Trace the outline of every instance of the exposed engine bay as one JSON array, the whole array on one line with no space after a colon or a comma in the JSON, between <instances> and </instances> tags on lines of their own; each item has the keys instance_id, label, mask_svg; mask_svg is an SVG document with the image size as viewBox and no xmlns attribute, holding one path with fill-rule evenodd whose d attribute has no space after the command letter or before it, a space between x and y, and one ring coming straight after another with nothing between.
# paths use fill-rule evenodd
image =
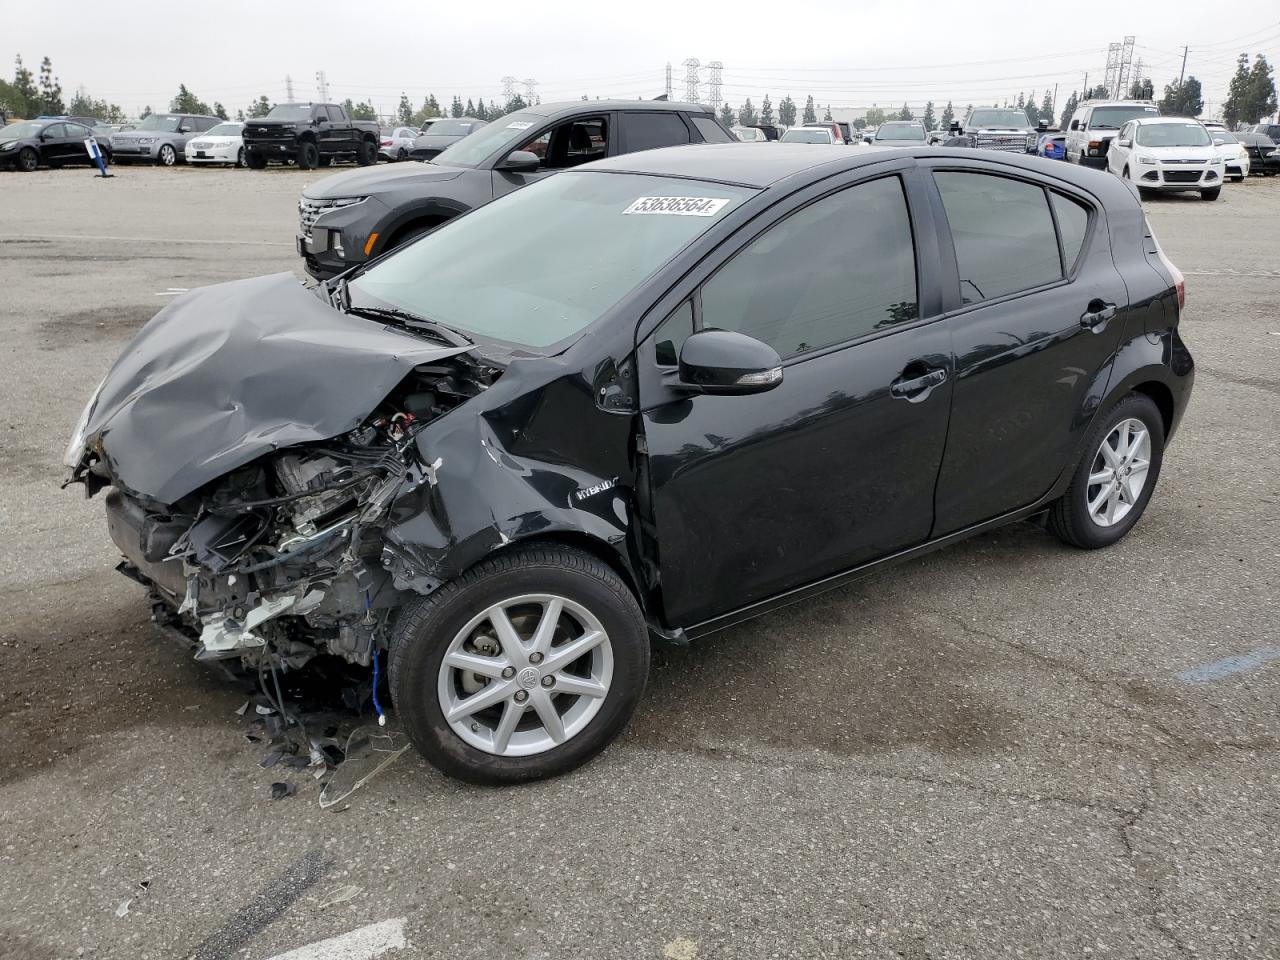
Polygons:
<instances>
[{"instance_id":1,"label":"exposed engine bay","mask_svg":"<svg viewBox=\"0 0 1280 960\"><path fill-rule=\"evenodd\" d=\"M502 372L466 352L415 367L359 426L330 439L289 446L256 458L167 505L131 490L113 474L109 457L94 455L93 445L72 475L89 489L111 485L106 508L111 536L126 558L120 570L149 587L156 615L199 643L198 658L240 658L252 669L267 663L298 667L321 652L366 666L385 641L392 612L406 600L406 593L394 585L382 535L394 502L408 490L435 485L438 462L428 463L414 439L423 428L487 389Z\"/></svg>"}]
</instances>

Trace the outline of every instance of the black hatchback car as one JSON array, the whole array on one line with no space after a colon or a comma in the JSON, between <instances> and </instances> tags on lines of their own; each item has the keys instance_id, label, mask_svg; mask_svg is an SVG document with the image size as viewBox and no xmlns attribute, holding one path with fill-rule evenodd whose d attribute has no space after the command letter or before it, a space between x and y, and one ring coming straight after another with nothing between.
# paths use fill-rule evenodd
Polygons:
<instances>
[{"instance_id":1,"label":"black hatchback car","mask_svg":"<svg viewBox=\"0 0 1280 960\"><path fill-rule=\"evenodd\" d=\"M1184 281L1154 241L1132 188L1104 173L1016 154L934 149L865 152L833 147L733 144L658 150L615 158L557 176L483 207L345 277L307 291L289 273L204 288L172 302L137 335L88 402L66 460L90 494L107 486L108 528L129 573L207 657L240 657L256 668L291 669L324 652L388 673L395 704L414 744L443 771L475 782L513 782L565 772L593 756L620 732L644 691L652 637L684 642L993 527L1039 514L1067 544L1103 548L1125 537L1146 510L1193 385L1193 362L1178 333Z\"/></svg>"},{"instance_id":2,"label":"black hatchback car","mask_svg":"<svg viewBox=\"0 0 1280 960\"><path fill-rule=\"evenodd\" d=\"M40 166L56 167L72 164L94 164L84 142L93 138L101 150L105 163L110 160L110 144L85 125L69 120L50 119L13 122L0 129L0 166L27 172L35 171Z\"/></svg>"}]
</instances>

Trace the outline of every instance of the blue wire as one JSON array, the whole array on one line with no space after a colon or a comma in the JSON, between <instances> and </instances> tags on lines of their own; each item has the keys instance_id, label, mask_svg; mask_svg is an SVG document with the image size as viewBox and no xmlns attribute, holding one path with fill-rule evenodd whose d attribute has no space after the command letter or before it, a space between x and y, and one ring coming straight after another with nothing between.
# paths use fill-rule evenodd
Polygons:
<instances>
[{"instance_id":1,"label":"blue wire","mask_svg":"<svg viewBox=\"0 0 1280 960\"><path fill-rule=\"evenodd\" d=\"M374 644L372 651L372 666L373 670L372 697L373 706L379 717L379 726L385 726L386 722L385 714L378 698L378 691L380 671L379 666L379 652ZM371 610L371 598L367 588L365 592L366 611Z\"/></svg>"}]
</instances>

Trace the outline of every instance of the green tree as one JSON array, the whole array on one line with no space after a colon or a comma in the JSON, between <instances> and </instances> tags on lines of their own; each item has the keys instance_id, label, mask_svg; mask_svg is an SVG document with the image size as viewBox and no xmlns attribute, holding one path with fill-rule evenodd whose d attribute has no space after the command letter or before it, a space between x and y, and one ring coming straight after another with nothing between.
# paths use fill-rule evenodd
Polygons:
<instances>
[{"instance_id":1,"label":"green tree","mask_svg":"<svg viewBox=\"0 0 1280 960\"><path fill-rule=\"evenodd\" d=\"M913 112L909 108L908 104L904 102L903 106L896 116L896 120L906 121L910 121L915 119Z\"/></svg>"},{"instance_id":2,"label":"green tree","mask_svg":"<svg viewBox=\"0 0 1280 960\"><path fill-rule=\"evenodd\" d=\"M1084 98L1085 100L1094 99L1110 99L1111 95L1108 87L1104 85L1098 85L1086 91Z\"/></svg>"},{"instance_id":3,"label":"green tree","mask_svg":"<svg viewBox=\"0 0 1280 960\"><path fill-rule=\"evenodd\" d=\"M245 112L249 118L265 117L270 112L274 105L265 95L261 95L254 103L250 104ZM346 110L349 117L352 107L351 101L349 98L342 104Z\"/></svg>"},{"instance_id":4,"label":"green tree","mask_svg":"<svg viewBox=\"0 0 1280 960\"><path fill-rule=\"evenodd\" d=\"M51 59L46 55L42 61L39 74L39 100L41 113L48 115L61 115L66 112L60 82L54 75L52 71Z\"/></svg>"},{"instance_id":5,"label":"green tree","mask_svg":"<svg viewBox=\"0 0 1280 960\"><path fill-rule=\"evenodd\" d=\"M226 109L220 102L214 102L213 109L213 115L224 121L229 119Z\"/></svg>"},{"instance_id":6,"label":"green tree","mask_svg":"<svg viewBox=\"0 0 1280 960\"><path fill-rule=\"evenodd\" d=\"M479 98L472 109L473 111L472 115L481 120L488 120L488 111L483 98Z\"/></svg>"},{"instance_id":7,"label":"green tree","mask_svg":"<svg viewBox=\"0 0 1280 960\"><path fill-rule=\"evenodd\" d=\"M236 113L236 121L243 123L246 119L244 109L238 109Z\"/></svg>"},{"instance_id":8,"label":"green tree","mask_svg":"<svg viewBox=\"0 0 1280 960\"><path fill-rule=\"evenodd\" d=\"M110 123L116 123L124 120L124 111L117 105L91 97L85 87L81 84L68 104L67 113L76 116L94 117Z\"/></svg>"},{"instance_id":9,"label":"green tree","mask_svg":"<svg viewBox=\"0 0 1280 960\"><path fill-rule=\"evenodd\" d=\"M27 118L36 116L39 112L39 92L35 84L33 74L24 66L21 56L17 55L15 59L15 71L11 97L13 101L12 106L14 114Z\"/></svg>"},{"instance_id":10,"label":"green tree","mask_svg":"<svg viewBox=\"0 0 1280 960\"><path fill-rule=\"evenodd\" d=\"M180 83L178 92L170 103L170 110L177 113L188 113L210 115L212 111L208 105L185 87L185 84Z\"/></svg>"},{"instance_id":11,"label":"green tree","mask_svg":"<svg viewBox=\"0 0 1280 960\"><path fill-rule=\"evenodd\" d=\"M1047 125L1052 125L1054 121L1054 104L1051 92L1046 89L1044 97L1039 110L1040 117Z\"/></svg>"},{"instance_id":12,"label":"green tree","mask_svg":"<svg viewBox=\"0 0 1280 960\"><path fill-rule=\"evenodd\" d=\"M1234 128L1237 123L1245 119L1250 105L1251 95L1251 79L1248 54L1242 53L1237 58L1236 70L1230 82L1227 97L1223 105L1223 120L1229 129Z\"/></svg>"},{"instance_id":13,"label":"green tree","mask_svg":"<svg viewBox=\"0 0 1280 960\"><path fill-rule=\"evenodd\" d=\"M722 123L727 127L731 127L735 125L736 117L735 112L731 106L726 101L722 105L720 109L719 117Z\"/></svg>"},{"instance_id":14,"label":"green tree","mask_svg":"<svg viewBox=\"0 0 1280 960\"><path fill-rule=\"evenodd\" d=\"M802 123L813 123L817 121L817 116L813 96L809 95L803 108Z\"/></svg>"},{"instance_id":15,"label":"green tree","mask_svg":"<svg viewBox=\"0 0 1280 960\"><path fill-rule=\"evenodd\" d=\"M941 115L941 130L949 130L951 125L955 118L953 103L949 100Z\"/></svg>"},{"instance_id":16,"label":"green tree","mask_svg":"<svg viewBox=\"0 0 1280 960\"><path fill-rule=\"evenodd\" d=\"M467 99L464 110L464 116L476 116L476 109L474 104L470 98Z\"/></svg>"},{"instance_id":17,"label":"green tree","mask_svg":"<svg viewBox=\"0 0 1280 960\"><path fill-rule=\"evenodd\" d=\"M140 119L145 119L153 113L153 108L149 105L145 105L143 109L140 114Z\"/></svg>"},{"instance_id":18,"label":"green tree","mask_svg":"<svg viewBox=\"0 0 1280 960\"><path fill-rule=\"evenodd\" d=\"M930 99L926 104L922 117L923 124L927 130L932 130L936 128L937 120L934 109L934 102Z\"/></svg>"},{"instance_id":19,"label":"green tree","mask_svg":"<svg viewBox=\"0 0 1280 960\"><path fill-rule=\"evenodd\" d=\"M738 112L738 118L741 125L746 126L755 126L759 121L756 111L749 97L744 100L744 102Z\"/></svg>"},{"instance_id":20,"label":"green tree","mask_svg":"<svg viewBox=\"0 0 1280 960\"><path fill-rule=\"evenodd\" d=\"M399 100L397 110L397 119L399 124L404 125L408 125L412 123L414 112L410 101L406 93L402 91Z\"/></svg>"},{"instance_id":21,"label":"green tree","mask_svg":"<svg viewBox=\"0 0 1280 960\"><path fill-rule=\"evenodd\" d=\"M1173 116L1196 116L1203 110L1203 101L1201 84L1195 76L1189 74L1181 85L1175 81L1165 86L1164 94L1159 104L1161 114Z\"/></svg>"},{"instance_id":22,"label":"green tree","mask_svg":"<svg viewBox=\"0 0 1280 960\"><path fill-rule=\"evenodd\" d=\"M464 114L463 104L459 96L455 95L452 100L450 108L450 116L455 118L462 117Z\"/></svg>"},{"instance_id":23,"label":"green tree","mask_svg":"<svg viewBox=\"0 0 1280 960\"><path fill-rule=\"evenodd\" d=\"M503 111L503 115L513 113L526 108L528 104L520 94L515 94L506 104Z\"/></svg>"},{"instance_id":24,"label":"green tree","mask_svg":"<svg viewBox=\"0 0 1280 960\"><path fill-rule=\"evenodd\" d=\"M858 130L864 130L868 125L866 119L861 117L854 119L851 123L852 127Z\"/></svg>"},{"instance_id":25,"label":"green tree","mask_svg":"<svg viewBox=\"0 0 1280 960\"><path fill-rule=\"evenodd\" d=\"M1032 126L1036 126L1040 118L1039 110L1036 104L1035 95L1033 90L1024 102L1024 109Z\"/></svg>"},{"instance_id":26,"label":"green tree","mask_svg":"<svg viewBox=\"0 0 1280 960\"><path fill-rule=\"evenodd\" d=\"M793 99L788 94L779 102L778 109L778 121L782 126L789 127L795 125L797 114L797 108Z\"/></svg>"},{"instance_id":27,"label":"green tree","mask_svg":"<svg viewBox=\"0 0 1280 960\"><path fill-rule=\"evenodd\" d=\"M831 112L831 107L829 103L825 110L823 118L823 122L829 122L834 120L833 116Z\"/></svg>"},{"instance_id":28,"label":"green tree","mask_svg":"<svg viewBox=\"0 0 1280 960\"><path fill-rule=\"evenodd\" d=\"M760 122L764 125L773 125L775 122L775 118L773 106L767 93L762 102L760 110Z\"/></svg>"},{"instance_id":29,"label":"green tree","mask_svg":"<svg viewBox=\"0 0 1280 960\"><path fill-rule=\"evenodd\" d=\"M865 113L867 125L877 127L884 123L889 118L883 109L874 106Z\"/></svg>"},{"instance_id":30,"label":"green tree","mask_svg":"<svg viewBox=\"0 0 1280 960\"><path fill-rule=\"evenodd\" d=\"M1144 78L1136 80L1132 83L1128 92L1128 98L1136 100L1145 100L1154 99L1154 87L1151 78Z\"/></svg>"},{"instance_id":31,"label":"green tree","mask_svg":"<svg viewBox=\"0 0 1280 960\"><path fill-rule=\"evenodd\" d=\"M359 103L355 104L352 110L348 112L348 116L354 120L369 121L377 121L376 109L367 101L362 101Z\"/></svg>"},{"instance_id":32,"label":"green tree","mask_svg":"<svg viewBox=\"0 0 1280 960\"><path fill-rule=\"evenodd\" d=\"M1256 123L1263 117L1276 113L1278 107L1276 85L1272 68L1264 55L1256 54L1250 73L1250 94L1247 113L1243 118L1247 122Z\"/></svg>"},{"instance_id":33,"label":"green tree","mask_svg":"<svg viewBox=\"0 0 1280 960\"><path fill-rule=\"evenodd\" d=\"M1077 92L1073 90L1064 105L1064 109L1059 122L1059 127L1064 130L1068 128L1070 120L1079 105L1079 98Z\"/></svg>"}]
</instances>

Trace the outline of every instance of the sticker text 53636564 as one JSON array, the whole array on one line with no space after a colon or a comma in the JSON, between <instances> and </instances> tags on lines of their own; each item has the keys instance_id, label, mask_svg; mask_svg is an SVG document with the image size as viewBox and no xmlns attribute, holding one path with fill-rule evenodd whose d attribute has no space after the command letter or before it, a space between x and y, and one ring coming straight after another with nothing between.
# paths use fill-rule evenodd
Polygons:
<instances>
[{"instance_id":1,"label":"sticker text 53636564","mask_svg":"<svg viewBox=\"0 0 1280 960\"><path fill-rule=\"evenodd\" d=\"M679 196L672 197L642 197L637 199L622 212L627 215L640 214L656 214L709 217L714 216L731 201L727 198L714 198Z\"/></svg>"}]
</instances>

